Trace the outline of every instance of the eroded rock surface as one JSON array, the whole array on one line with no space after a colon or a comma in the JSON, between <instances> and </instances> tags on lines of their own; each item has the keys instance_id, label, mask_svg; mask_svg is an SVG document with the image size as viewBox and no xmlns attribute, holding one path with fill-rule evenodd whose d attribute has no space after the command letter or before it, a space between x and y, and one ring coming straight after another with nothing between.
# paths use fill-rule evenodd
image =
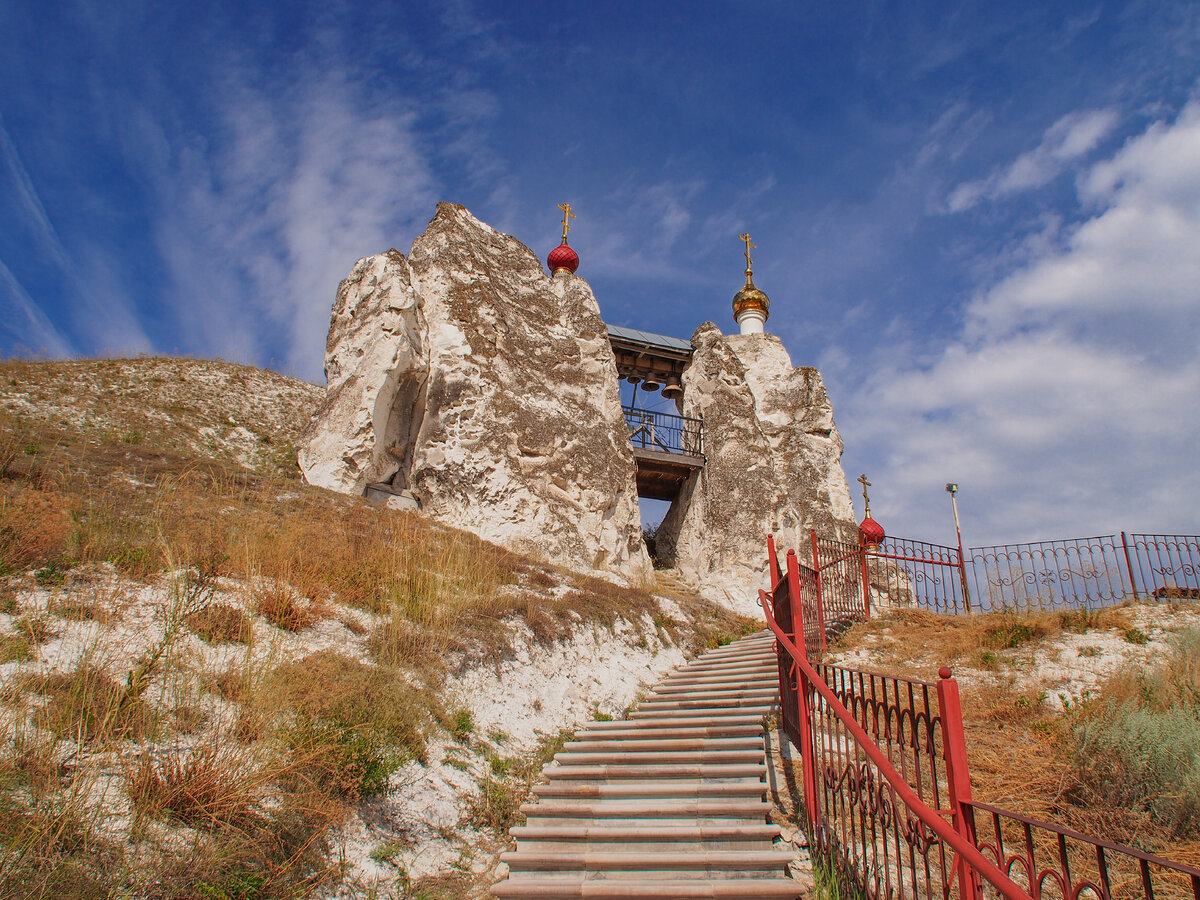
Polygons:
<instances>
[{"instance_id":1,"label":"eroded rock surface","mask_svg":"<svg viewBox=\"0 0 1200 900\"><path fill-rule=\"evenodd\" d=\"M782 547L798 547L814 530L820 535L855 540L856 526L845 475L840 464L842 445L820 374L811 367L794 367L779 338L770 334L723 335L713 323L704 323L693 335L694 359L684 375L684 415L703 418L706 468L691 480L664 520L657 537L659 555L709 591L749 614L757 614L757 588L766 586L765 537L773 531Z\"/></svg>"},{"instance_id":2,"label":"eroded rock surface","mask_svg":"<svg viewBox=\"0 0 1200 900\"><path fill-rule=\"evenodd\" d=\"M309 481L349 493L360 493L371 483L385 480L414 494L427 514L518 551L534 553L575 568L604 568L635 578L648 572L636 495L635 466L620 405L616 367L596 301L587 283L572 275L547 276L530 248L482 223L462 207L443 203L406 260L396 250L360 261L338 291L326 354L329 397L301 440L300 464Z\"/></svg>"}]
</instances>

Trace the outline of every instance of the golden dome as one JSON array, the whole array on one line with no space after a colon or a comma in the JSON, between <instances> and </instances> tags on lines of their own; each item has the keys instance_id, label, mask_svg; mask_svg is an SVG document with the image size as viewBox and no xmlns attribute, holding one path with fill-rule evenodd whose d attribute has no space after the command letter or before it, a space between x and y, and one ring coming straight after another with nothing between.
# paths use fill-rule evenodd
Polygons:
<instances>
[{"instance_id":1,"label":"golden dome","mask_svg":"<svg viewBox=\"0 0 1200 900\"><path fill-rule=\"evenodd\" d=\"M735 320L746 310L760 310L763 314L763 318L767 318L770 304L768 297L753 284L750 270L746 271L746 285L734 297L732 303Z\"/></svg>"}]
</instances>

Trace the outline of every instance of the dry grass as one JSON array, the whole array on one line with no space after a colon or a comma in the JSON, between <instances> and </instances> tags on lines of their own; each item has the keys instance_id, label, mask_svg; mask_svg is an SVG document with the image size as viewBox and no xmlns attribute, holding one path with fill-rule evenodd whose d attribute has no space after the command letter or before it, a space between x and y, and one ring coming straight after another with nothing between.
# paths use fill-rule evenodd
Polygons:
<instances>
[{"instance_id":1,"label":"dry grass","mask_svg":"<svg viewBox=\"0 0 1200 900\"><path fill-rule=\"evenodd\" d=\"M1066 610L1030 613L1001 612L971 615L946 615L918 609L898 609L878 618L852 626L836 645L839 650L870 647L874 665L886 671L901 671L924 678L936 678L939 666L962 664L983 668L994 668L996 653L1018 649L1035 650L1040 643L1063 632L1082 633L1115 629L1126 631L1133 627L1128 615L1120 606L1094 610Z\"/></svg>"},{"instance_id":2,"label":"dry grass","mask_svg":"<svg viewBox=\"0 0 1200 900\"><path fill-rule=\"evenodd\" d=\"M249 616L241 609L228 603L218 602L213 603L191 613L186 617L185 624L190 630L208 643L215 644L230 642L245 643L251 639L253 632L253 623Z\"/></svg>"},{"instance_id":3,"label":"dry grass","mask_svg":"<svg viewBox=\"0 0 1200 900\"><path fill-rule=\"evenodd\" d=\"M74 668L35 672L25 664L0 692L0 896L108 897L116 890L141 897L305 897L339 876L329 853L329 834L362 799L386 791L399 764L424 758L429 735L457 727L436 693L445 674L511 655L522 622L539 642L550 645L583 623L652 620L660 635L699 651L755 627L667 582L655 585L684 611L679 618L663 616L654 595L558 570L425 519L302 485L290 446L306 417L261 413L245 403L258 376L241 366L120 360L80 364L0 364L0 613L15 617L0 640L0 660L29 661L60 626L66 645L83 633L138 632L108 660L89 650ZM543 758L500 761L474 815L498 828L512 818ZM328 650L295 659L273 649L327 620L344 622L371 654L363 659ZM139 583L166 597L151 626L138 616ZM238 404L237 423L199 402L214 383L223 403ZM103 836L115 812L137 822L126 841ZM9 412L27 401L53 412L23 419ZM455 890L468 880L422 882L422 891ZM48 606L28 602L34 587L52 593ZM121 774L118 795L110 785L114 766ZM211 647L179 640L194 633ZM302 401L308 389L284 386Z\"/></svg>"}]
</instances>

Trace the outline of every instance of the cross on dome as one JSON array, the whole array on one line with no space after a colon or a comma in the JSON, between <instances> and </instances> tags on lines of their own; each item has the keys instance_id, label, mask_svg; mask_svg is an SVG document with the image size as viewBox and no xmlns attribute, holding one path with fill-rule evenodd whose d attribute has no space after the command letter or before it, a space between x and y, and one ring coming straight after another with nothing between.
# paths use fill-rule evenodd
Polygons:
<instances>
[{"instance_id":1,"label":"cross on dome","mask_svg":"<svg viewBox=\"0 0 1200 900\"><path fill-rule=\"evenodd\" d=\"M547 256L547 264L552 276L557 276L561 271L573 275L579 264L578 254L568 246L568 233L570 229L569 220L576 217L569 202L557 205L563 214L562 223L562 243Z\"/></svg>"}]
</instances>

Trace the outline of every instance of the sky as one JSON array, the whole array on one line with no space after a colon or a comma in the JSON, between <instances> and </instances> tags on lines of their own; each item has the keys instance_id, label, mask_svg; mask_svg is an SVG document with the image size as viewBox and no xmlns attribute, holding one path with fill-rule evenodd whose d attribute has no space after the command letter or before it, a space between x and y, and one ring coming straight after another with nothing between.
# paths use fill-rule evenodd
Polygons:
<instances>
[{"instance_id":1,"label":"sky","mask_svg":"<svg viewBox=\"0 0 1200 900\"><path fill-rule=\"evenodd\" d=\"M1128 532L1200 533L1200 4L1171 2L939 3L722 2L561 4L356 2L167 4L124 0L8 0L0 6L0 352L57 357L170 352L254 363L323 384L323 350L335 288L358 258L394 247L406 252L443 200L455 202L544 255L559 242L559 202L574 205L572 243L607 322L685 338L706 319L734 332L729 301L742 284L742 231L754 238L755 282L772 300L768 331L781 337L795 364L821 369L845 445L843 463L862 516L856 476L871 478L873 513L892 534L950 543L954 527L944 483L955 481L967 545Z\"/></svg>"}]
</instances>

